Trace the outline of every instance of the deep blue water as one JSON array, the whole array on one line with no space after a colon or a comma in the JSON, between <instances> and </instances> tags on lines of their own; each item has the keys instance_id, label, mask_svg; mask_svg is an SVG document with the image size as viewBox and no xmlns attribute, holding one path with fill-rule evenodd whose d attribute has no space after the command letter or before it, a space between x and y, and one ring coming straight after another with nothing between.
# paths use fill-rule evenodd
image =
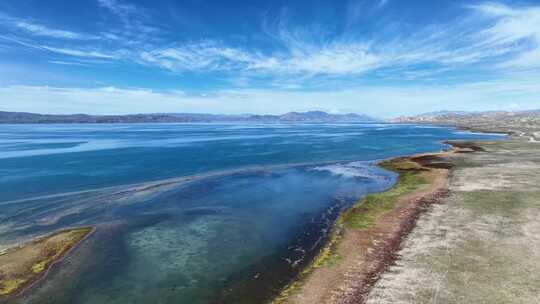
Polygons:
<instances>
[{"instance_id":1,"label":"deep blue water","mask_svg":"<svg viewBox=\"0 0 540 304\"><path fill-rule=\"evenodd\" d=\"M324 243L326 235L338 213L368 192L385 190L395 182L396 175L373 166L374 160L395 156L445 149L439 141L451 139L500 138L492 135L467 133L444 128L421 126L380 124L300 125L214 124L115 124L111 125L0 125L0 248L26 240L33 236L72 226L91 225L97 227L96 233L74 252L69 261L54 269L46 281L19 300L34 303L257 303L279 290L315 255Z\"/></svg>"}]
</instances>

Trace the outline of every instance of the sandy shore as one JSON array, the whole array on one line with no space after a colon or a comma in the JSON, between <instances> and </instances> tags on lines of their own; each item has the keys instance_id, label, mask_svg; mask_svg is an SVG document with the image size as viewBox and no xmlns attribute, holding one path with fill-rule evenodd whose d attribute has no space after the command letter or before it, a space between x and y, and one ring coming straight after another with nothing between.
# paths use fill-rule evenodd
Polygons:
<instances>
[{"instance_id":1,"label":"sandy shore","mask_svg":"<svg viewBox=\"0 0 540 304\"><path fill-rule=\"evenodd\" d=\"M320 255L298 280L283 291L281 295L275 299L273 303L364 303L367 299L370 291L381 275L398 258L397 254L404 240L414 227L419 216L433 204L438 202L448 194L450 168L454 165L448 160L453 154L463 154L482 150L475 145L469 144L458 144L449 152L418 155L404 158L397 158L380 164L381 166L399 173L402 180L412 174L422 179L416 186L414 182L404 189L399 183L387 193L374 194L388 200L376 202L386 204L385 208L374 213L369 204L370 197L360 202L349 211L345 212L337 223L332 239ZM348 225L347 220L352 211L362 220L361 225ZM369 215L367 218L362 213Z\"/></svg>"}]
</instances>

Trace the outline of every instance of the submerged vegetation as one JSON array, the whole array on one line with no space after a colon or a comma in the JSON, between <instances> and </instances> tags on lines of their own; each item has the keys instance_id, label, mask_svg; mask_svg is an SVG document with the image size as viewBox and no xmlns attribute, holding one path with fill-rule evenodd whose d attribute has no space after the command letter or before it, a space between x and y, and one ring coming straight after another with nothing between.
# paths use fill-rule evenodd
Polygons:
<instances>
[{"instance_id":1,"label":"submerged vegetation","mask_svg":"<svg viewBox=\"0 0 540 304\"><path fill-rule=\"evenodd\" d=\"M52 264L60 259L72 248L83 239L92 231L92 227L84 227L60 231L25 244L8 250L0 254L0 299L7 297L18 292L42 276Z\"/></svg>"}]
</instances>

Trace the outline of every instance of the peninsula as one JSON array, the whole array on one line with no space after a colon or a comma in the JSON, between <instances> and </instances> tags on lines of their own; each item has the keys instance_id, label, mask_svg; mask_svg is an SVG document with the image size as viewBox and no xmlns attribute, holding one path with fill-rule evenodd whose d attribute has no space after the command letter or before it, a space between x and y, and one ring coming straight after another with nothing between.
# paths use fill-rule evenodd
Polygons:
<instances>
[{"instance_id":1,"label":"peninsula","mask_svg":"<svg viewBox=\"0 0 540 304\"><path fill-rule=\"evenodd\" d=\"M38 238L30 242L17 247L8 249L0 254L0 300L7 298L20 292L47 274L49 268L65 256L74 247L92 232L92 227L84 227L58 231L52 234Z\"/></svg>"}]
</instances>

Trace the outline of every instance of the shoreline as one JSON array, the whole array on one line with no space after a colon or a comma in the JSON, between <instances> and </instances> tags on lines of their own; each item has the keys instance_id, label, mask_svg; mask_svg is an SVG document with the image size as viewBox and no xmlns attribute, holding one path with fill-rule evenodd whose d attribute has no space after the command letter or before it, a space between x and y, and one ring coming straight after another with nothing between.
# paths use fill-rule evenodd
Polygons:
<instances>
[{"instance_id":1,"label":"shoreline","mask_svg":"<svg viewBox=\"0 0 540 304\"><path fill-rule=\"evenodd\" d=\"M362 199L340 215L331 231L328 242L310 264L301 273L298 278L286 286L270 303L274 304L331 303L364 303L367 295L382 273L395 262L402 243L415 226L418 218L430 205L435 204L448 194L449 175L453 164L441 162L437 163L431 162L420 163L422 159L445 159L450 153L473 153L480 150L474 143L466 141L443 141L451 148L442 152L424 153L401 157L395 157L377 162L378 167L399 173L402 180L402 173L385 166L390 163L402 160L412 161L418 164L422 171L427 165L428 170L436 171L438 175L431 180L427 189L417 189L399 196L394 207L377 218L374 223L359 233L343 224L347 215L352 210L357 209L361 212L366 212L363 206L366 202L366 198ZM393 187L386 191L373 195L384 195L399 186L399 181ZM329 286L330 282L341 286Z\"/></svg>"}]
</instances>

